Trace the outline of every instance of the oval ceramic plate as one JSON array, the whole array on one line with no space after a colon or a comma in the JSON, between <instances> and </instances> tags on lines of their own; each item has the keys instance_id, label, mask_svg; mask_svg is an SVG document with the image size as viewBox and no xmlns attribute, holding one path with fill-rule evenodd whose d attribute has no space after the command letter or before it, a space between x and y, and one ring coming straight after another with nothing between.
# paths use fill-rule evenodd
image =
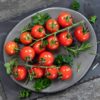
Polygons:
<instances>
[{"instance_id":1,"label":"oval ceramic plate","mask_svg":"<svg viewBox=\"0 0 100 100\"><path fill-rule=\"evenodd\" d=\"M31 17L35 15L37 13L48 13L50 14L52 18L56 18L59 13L63 11L66 11L71 13L73 18L74 18L76 22L79 21L84 20L86 25L88 28L91 34L90 43L91 43L93 47L89 50L91 53L91 51L95 53L97 52L97 42L95 33L91 25L87 19L81 14L80 13L66 8L54 7L52 8L48 8L35 13L25 18L12 29L12 30L8 35L5 41L5 43L10 40L13 40L16 36L17 38L20 34L21 29L25 26L31 21ZM92 55L88 53L88 51L82 53L81 53L79 57L74 59L74 63L72 67L73 69L73 76L71 80L64 81L58 80L53 81L52 85L45 89L40 92L47 93L51 93L60 91L65 89L75 84L76 83L84 76L91 66L93 61L95 57L95 55ZM33 91L35 91L33 87L34 79L33 82L28 82L30 83L26 84L23 82L19 82L15 80L14 79L11 75L11 78L20 85L25 88L29 89ZM4 58L5 62L10 61L8 60L12 58L11 57L6 55L4 51ZM77 73L77 65L78 63L82 63L81 64L79 71ZM64 53L66 51L62 51L62 50L60 51Z\"/></svg>"}]
</instances>

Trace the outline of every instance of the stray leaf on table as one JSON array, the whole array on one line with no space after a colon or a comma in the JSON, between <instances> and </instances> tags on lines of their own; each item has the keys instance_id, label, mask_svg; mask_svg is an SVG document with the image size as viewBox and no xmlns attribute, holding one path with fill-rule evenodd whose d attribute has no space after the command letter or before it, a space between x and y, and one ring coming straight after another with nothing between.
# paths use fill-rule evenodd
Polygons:
<instances>
[{"instance_id":1,"label":"stray leaf on table","mask_svg":"<svg viewBox=\"0 0 100 100\"><path fill-rule=\"evenodd\" d=\"M93 15L95 16L91 16L89 19L90 22L94 24L96 23L97 17L98 16Z\"/></svg>"}]
</instances>

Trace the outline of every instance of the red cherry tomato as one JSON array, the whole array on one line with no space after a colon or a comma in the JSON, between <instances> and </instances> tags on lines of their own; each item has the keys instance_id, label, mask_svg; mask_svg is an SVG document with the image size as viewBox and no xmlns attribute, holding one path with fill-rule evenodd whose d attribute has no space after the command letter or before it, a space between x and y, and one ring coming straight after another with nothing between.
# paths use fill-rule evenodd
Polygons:
<instances>
[{"instance_id":1,"label":"red cherry tomato","mask_svg":"<svg viewBox=\"0 0 100 100\"><path fill-rule=\"evenodd\" d=\"M66 31L64 32L63 32L58 35L58 39L61 45L66 46L70 46L72 43L73 42L72 35Z\"/></svg>"},{"instance_id":2,"label":"red cherry tomato","mask_svg":"<svg viewBox=\"0 0 100 100\"><path fill-rule=\"evenodd\" d=\"M43 65L48 66L52 65L54 61L54 57L52 53L47 51L43 52L42 52L39 57L39 63Z\"/></svg>"},{"instance_id":3,"label":"red cherry tomato","mask_svg":"<svg viewBox=\"0 0 100 100\"><path fill-rule=\"evenodd\" d=\"M72 17L70 13L66 12L61 12L58 17L57 20L59 24L63 27L67 27L72 25L73 23Z\"/></svg>"},{"instance_id":4,"label":"red cherry tomato","mask_svg":"<svg viewBox=\"0 0 100 100\"><path fill-rule=\"evenodd\" d=\"M30 72L29 70L30 74L34 77L32 78L41 78L44 74L44 70L42 68L36 67L35 68L35 64L30 70Z\"/></svg>"},{"instance_id":5,"label":"red cherry tomato","mask_svg":"<svg viewBox=\"0 0 100 100\"><path fill-rule=\"evenodd\" d=\"M71 67L67 65L64 65L60 67L59 71L61 79L62 80L66 80L71 79L73 71L72 73L72 71Z\"/></svg>"},{"instance_id":6,"label":"red cherry tomato","mask_svg":"<svg viewBox=\"0 0 100 100\"><path fill-rule=\"evenodd\" d=\"M89 40L90 36L90 33L85 30L84 30L83 26L78 26L75 30L74 34L75 34L76 39L80 42L84 42L88 40Z\"/></svg>"},{"instance_id":7,"label":"red cherry tomato","mask_svg":"<svg viewBox=\"0 0 100 100\"><path fill-rule=\"evenodd\" d=\"M58 74L58 69L54 66L56 68L47 68L45 72L46 77L49 79L53 80L57 78Z\"/></svg>"},{"instance_id":8,"label":"red cherry tomato","mask_svg":"<svg viewBox=\"0 0 100 100\"><path fill-rule=\"evenodd\" d=\"M13 72L14 78L19 81L21 81L25 79L27 75L27 71L25 67L20 65L16 67L14 67Z\"/></svg>"},{"instance_id":9,"label":"red cherry tomato","mask_svg":"<svg viewBox=\"0 0 100 100\"><path fill-rule=\"evenodd\" d=\"M31 35L35 38L38 39L44 37L46 33L44 27L40 25L37 25L33 26L33 27L31 31Z\"/></svg>"},{"instance_id":10,"label":"red cherry tomato","mask_svg":"<svg viewBox=\"0 0 100 100\"><path fill-rule=\"evenodd\" d=\"M20 51L20 56L23 60L28 61L34 60L33 59L35 56L35 52L33 48L29 46L27 46L23 47Z\"/></svg>"},{"instance_id":11,"label":"red cherry tomato","mask_svg":"<svg viewBox=\"0 0 100 100\"><path fill-rule=\"evenodd\" d=\"M22 44L28 45L28 44L32 43L32 37L30 33L31 32L24 32L20 34L20 40Z\"/></svg>"},{"instance_id":12,"label":"red cherry tomato","mask_svg":"<svg viewBox=\"0 0 100 100\"><path fill-rule=\"evenodd\" d=\"M55 32L59 30L59 26L58 22L54 19L49 19L46 23L46 27L49 32Z\"/></svg>"},{"instance_id":13,"label":"red cherry tomato","mask_svg":"<svg viewBox=\"0 0 100 100\"><path fill-rule=\"evenodd\" d=\"M36 54L39 54L43 52L44 50L45 52L46 47L44 46L43 45L42 41L40 41L36 42L33 46L33 48Z\"/></svg>"},{"instance_id":14,"label":"red cherry tomato","mask_svg":"<svg viewBox=\"0 0 100 100\"><path fill-rule=\"evenodd\" d=\"M5 52L9 55L13 55L17 52L18 48L18 47L17 43L13 41L10 41L6 43L5 46Z\"/></svg>"},{"instance_id":15,"label":"red cherry tomato","mask_svg":"<svg viewBox=\"0 0 100 100\"><path fill-rule=\"evenodd\" d=\"M47 48L51 50L54 50L58 48L59 47L59 43L58 38L54 36L51 36L47 38L48 43Z\"/></svg>"}]
</instances>

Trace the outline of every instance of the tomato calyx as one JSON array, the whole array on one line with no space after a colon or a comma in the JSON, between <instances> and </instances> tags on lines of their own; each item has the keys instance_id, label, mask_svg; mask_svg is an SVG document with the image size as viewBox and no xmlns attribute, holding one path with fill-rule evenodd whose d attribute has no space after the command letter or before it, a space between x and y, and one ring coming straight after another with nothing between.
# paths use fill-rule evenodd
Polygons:
<instances>
[{"instance_id":1,"label":"tomato calyx","mask_svg":"<svg viewBox=\"0 0 100 100\"><path fill-rule=\"evenodd\" d=\"M18 48L14 48L14 49L16 53L19 52L20 49Z\"/></svg>"},{"instance_id":2,"label":"tomato calyx","mask_svg":"<svg viewBox=\"0 0 100 100\"><path fill-rule=\"evenodd\" d=\"M26 59L27 62L32 60L31 57L27 56Z\"/></svg>"},{"instance_id":3,"label":"tomato calyx","mask_svg":"<svg viewBox=\"0 0 100 100\"><path fill-rule=\"evenodd\" d=\"M43 28L39 28L38 31L41 32L43 31Z\"/></svg>"},{"instance_id":4,"label":"tomato calyx","mask_svg":"<svg viewBox=\"0 0 100 100\"><path fill-rule=\"evenodd\" d=\"M71 17L70 16L68 16L64 18L67 20L65 21L69 22Z\"/></svg>"},{"instance_id":5,"label":"tomato calyx","mask_svg":"<svg viewBox=\"0 0 100 100\"><path fill-rule=\"evenodd\" d=\"M27 34L25 39L27 40L31 40L32 38L30 34Z\"/></svg>"},{"instance_id":6,"label":"tomato calyx","mask_svg":"<svg viewBox=\"0 0 100 100\"><path fill-rule=\"evenodd\" d=\"M47 61L43 58L41 58L39 62L40 65L41 63L41 65L45 63Z\"/></svg>"},{"instance_id":7,"label":"tomato calyx","mask_svg":"<svg viewBox=\"0 0 100 100\"><path fill-rule=\"evenodd\" d=\"M56 44L57 41L53 40L51 40L50 43L51 46L55 44Z\"/></svg>"},{"instance_id":8,"label":"tomato calyx","mask_svg":"<svg viewBox=\"0 0 100 100\"><path fill-rule=\"evenodd\" d=\"M83 24L83 30L82 28L83 35L87 34L88 32L88 28L86 28Z\"/></svg>"},{"instance_id":9,"label":"tomato calyx","mask_svg":"<svg viewBox=\"0 0 100 100\"><path fill-rule=\"evenodd\" d=\"M62 73L60 72L58 72L58 78L61 79L62 77Z\"/></svg>"},{"instance_id":10,"label":"tomato calyx","mask_svg":"<svg viewBox=\"0 0 100 100\"><path fill-rule=\"evenodd\" d=\"M50 25L53 30L54 29L56 25L54 22L51 24Z\"/></svg>"},{"instance_id":11,"label":"tomato calyx","mask_svg":"<svg viewBox=\"0 0 100 100\"><path fill-rule=\"evenodd\" d=\"M70 39L71 37L71 35L69 33L66 35L67 39Z\"/></svg>"}]
</instances>

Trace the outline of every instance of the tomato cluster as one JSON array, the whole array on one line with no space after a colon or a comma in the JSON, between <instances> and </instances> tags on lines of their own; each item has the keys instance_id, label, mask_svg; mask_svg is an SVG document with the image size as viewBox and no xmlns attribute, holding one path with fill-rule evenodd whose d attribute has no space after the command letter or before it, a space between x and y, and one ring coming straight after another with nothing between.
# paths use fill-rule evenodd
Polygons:
<instances>
[{"instance_id":1,"label":"tomato cluster","mask_svg":"<svg viewBox=\"0 0 100 100\"><path fill-rule=\"evenodd\" d=\"M68 65L64 65L57 67L54 64L54 60L55 58L53 53L51 52L54 50L58 49L60 45L65 46L71 46L73 42L73 38L72 34L68 31L65 31L60 33L56 35L54 33L58 31L60 29L71 26L73 24L73 20L72 15L68 12L62 12L58 15L57 19L54 19L52 18L47 21L44 26L40 25L34 25L31 30L31 31L24 32L20 34L19 38L21 43L23 46L20 47L16 42L12 41L7 42L5 45L5 50L6 54L11 55L13 55L18 54L23 61L27 62L34 61L36 58L38 61L39 62L35 64L29 69L28 69L24 66L19 65L14 67L13 70L14 75L16 80L24 80L27 76L29 74L34 78L40 78L44 76L52 80L58 78L56 77L60 77L63 80L67 80L71 78L72 76L72 68ZM90 33L86 31L82 25L77 27L76 28L74 31L74 35L76 39L80 42L84 42L88 40L90 36ZM42 39L48 35L47 32L49 32L49 34L53 34L49 36L44 40ZM29 45L32 44L33 42L33 45ZM44 65L44 69L43 67Z\"/></svg>"}]
</instances>

